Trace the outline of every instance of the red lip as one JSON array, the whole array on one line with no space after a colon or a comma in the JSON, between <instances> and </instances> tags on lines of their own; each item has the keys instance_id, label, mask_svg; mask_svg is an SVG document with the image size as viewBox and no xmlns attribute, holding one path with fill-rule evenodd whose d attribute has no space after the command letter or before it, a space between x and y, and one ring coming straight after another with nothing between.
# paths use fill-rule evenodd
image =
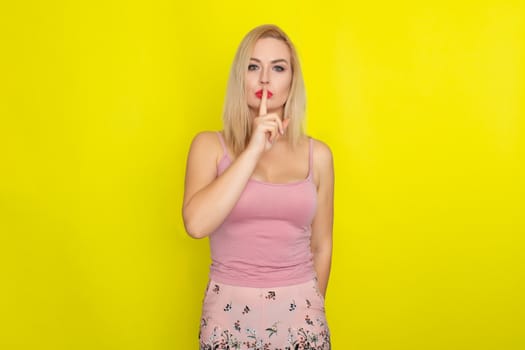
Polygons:
<instances>
[{"instance_id":1,"label":"red lip","mask_svg":"<svg viewBox=\"0 0 525 350\"><path fill-rule=\"evenodd\" d=\"M261 99L262 97L263 92L264 91L260 90L255 93L257 97L257 98ZM268 90L267 93L267 98L271 98L273 95L273 93L272 92Z\"/></svg>"}]
</instances>

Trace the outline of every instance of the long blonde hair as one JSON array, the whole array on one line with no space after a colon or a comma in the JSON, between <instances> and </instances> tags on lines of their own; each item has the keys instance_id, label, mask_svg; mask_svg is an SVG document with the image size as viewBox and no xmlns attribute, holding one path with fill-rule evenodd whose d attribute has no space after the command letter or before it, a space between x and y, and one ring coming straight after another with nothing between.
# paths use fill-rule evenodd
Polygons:
<instances>
[{"instance_id":1,"label":"long blonde hair","mask_svg":"<svg viewBox=\"0 0 525 350\"><path fill-rule=\"evenodd\" d=\"M252 119L245 94L245 76L253 49L257 40L270 37L283 41L290 49L292 76L290 91L284 109L284 118L290 119L286 132L293 148L304 133L303 126L306 103L306 96L303 77L296 49L292 42L283 30L274 25L267 24L259 26L251 30L243 39L238 48L231 68L225 100L223 114L223 124L226 143L230 146L236 156L245 149L251 136Z\"/></svg>"}]
</instances>

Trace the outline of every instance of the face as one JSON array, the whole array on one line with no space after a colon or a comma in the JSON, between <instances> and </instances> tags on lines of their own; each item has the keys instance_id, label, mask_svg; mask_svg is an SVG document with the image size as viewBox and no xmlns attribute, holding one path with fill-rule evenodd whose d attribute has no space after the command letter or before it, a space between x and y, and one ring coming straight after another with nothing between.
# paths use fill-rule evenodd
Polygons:
<instances>
[{"instance_id":1,"label":"face","mask_svg":"<svg viewBox=\"0 0 525 350\"><path fill-rule=\"evenodd\" d=\"M246 68L246 93L248 105L255 115L258 114L262 93L263 86L267 87L268 93L267 108L269 113L276 113L283 117L284 106L289 95L292 78L292 69L290 59L290 50L286 43L280 40L272 38L264 38L258 40L255 45L248 64Z\"/></svg>"}]
</instances>

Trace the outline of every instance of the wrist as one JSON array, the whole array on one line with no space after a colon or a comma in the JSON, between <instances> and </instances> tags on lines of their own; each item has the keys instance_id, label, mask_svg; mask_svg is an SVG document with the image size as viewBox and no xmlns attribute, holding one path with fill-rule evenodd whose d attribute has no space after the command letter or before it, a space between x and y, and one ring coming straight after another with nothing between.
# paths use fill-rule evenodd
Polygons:
<instances>
[{"instance_id":1,"label":"wrist","mask_svg":"<svg viewBox=\"0 0 525 350\"><path fill-rule=\"evenodd\" d=\"M250 158L255 160L257 162L264 150L265 149L258 149L251 143L250 142L243 152L245 154Z\"/></svg>"}]
</instances>

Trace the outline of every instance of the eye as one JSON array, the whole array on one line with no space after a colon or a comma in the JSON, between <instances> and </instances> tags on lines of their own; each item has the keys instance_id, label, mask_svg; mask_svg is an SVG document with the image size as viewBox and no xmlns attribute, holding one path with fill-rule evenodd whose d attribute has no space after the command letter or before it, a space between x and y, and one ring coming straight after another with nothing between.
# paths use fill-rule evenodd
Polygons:
<instances>
[{"instance_id":1,"label":"eye","mask_svg":"<svg viewBox=\"0 0 525 350\"><path fill-rule=\"evenodd\" d=\"M255 64L249 64L248 69L250 71L254 71L258 69L259 67Z\"/></svg>"},{"instance_id":2,"label":"eye","mask_svg":"<svg viewBox=\"0 0 525 350\"><path fill-rule=\"evenodd\" d=\"M273 67L275 71L280 72L282 72L286 69L282 66L276 65L278 66L275 66Z\"/></svg>"}]
</instances>

